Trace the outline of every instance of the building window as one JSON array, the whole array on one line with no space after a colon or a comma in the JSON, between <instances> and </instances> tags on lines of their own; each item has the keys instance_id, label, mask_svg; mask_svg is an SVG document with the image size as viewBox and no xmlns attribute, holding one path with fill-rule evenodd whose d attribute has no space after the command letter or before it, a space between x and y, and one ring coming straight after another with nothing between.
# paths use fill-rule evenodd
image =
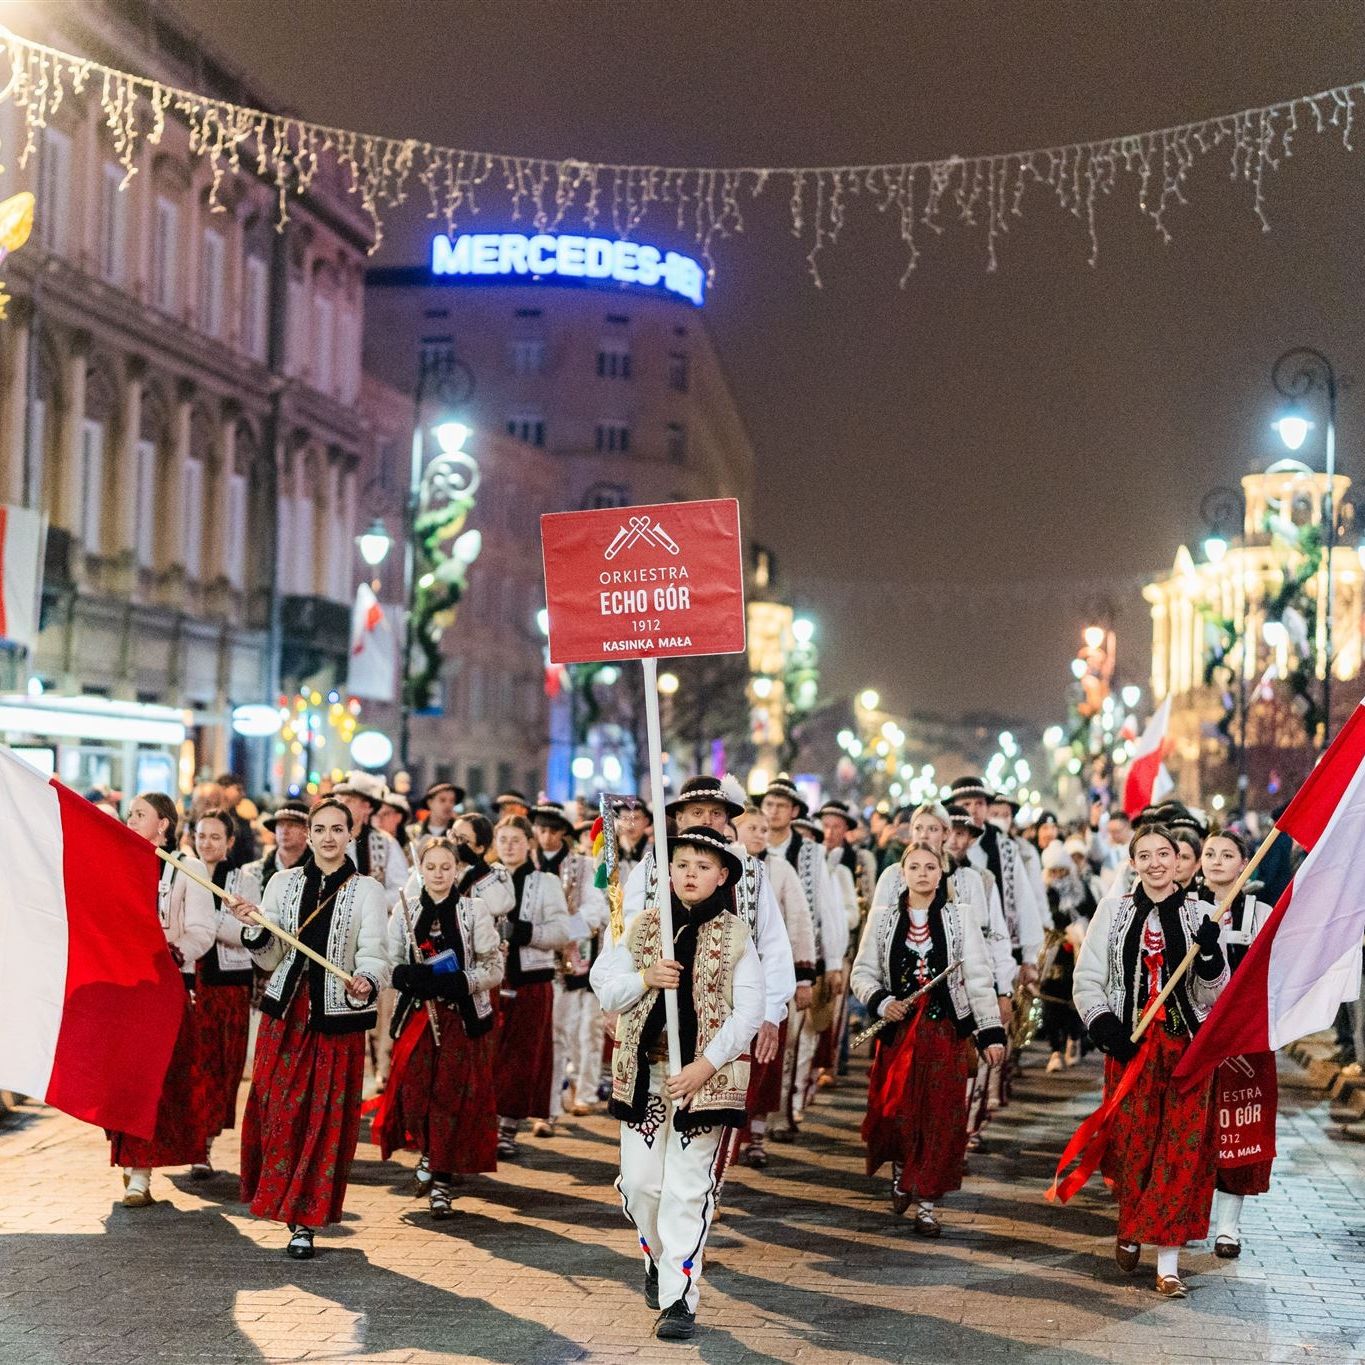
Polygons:
<instances>
[{"instance_id":1,"label":"building window","mask_svg":"<svg viewBox=\"0 0 1365 1365\"><path fill-rule=\"evenodd\" d=\"M268 336L268 264L258 255L248 255L245 260L244 273L242 335L245 351L254 359L263 363L267 360Z\"/></svg>"},{"instance_id":2,"label":"building window","mask_svg":"<svg viewBox=\"0 0 1365 1365\"><path fill-rule=\"evenodd\" d=\"M684 393L688 392L689 386L689 358L686 352L672 352L669 357L669 385L672 390Z\"/></svg>"},{"instance_id":3,"label":"building window","mask_svg":"<svg viewBox=\"0 0 1365 1365\"><path fill-rule=\"evenodd\" d=\"M216 338L222 336L223 324L226 246L224 236L214 228L206 228L203 233L199 279L199 292L198 307L200 328L205 334Z\"/></svg>"},{"instance_id":4,"label":"building window","mask_svg":"<svg viewBox=\"0 0 1365 1365\"><path fill-rule=\"evenodd\" d=\"M546 347L545 341L540 339L517 339L511 344L511 367L515 375L520 376L541 375L545 369Z\"/></svg>"},{"instance_id":5,"label":"building window","mask_svg":"<svg viewBox=\"0 0 1365 1365\"><path fill-rule=\"evenodd\" d=\"M474 664L467 670L468 688L468 720L472 725L484 722L486 710L485 673L482 665ZM483 784L480 778L479 787Z\"/></svg>"},{"instance_id":6,"label":"building window","mask_svg":"<svg viewBox=\"0 0 1365 1365\"><path fill-rule=\"evenodd\" d=\"M422 373L436 373L452 369L456 360L453 335L437 335L424 337L420 343L419 364Z\"/></svg>"},{"instance_id":7,"label":"building window","mask_svg":"<svg viewBox=\"0 0 1365 1365\"><path fill-rule=\"evenodd\" d=\"M608 325L623 326L628 326L630 321L629 317L625 315L615 314L607 314L605 320Z\"/></svg>"},{"instance_id":8,"label":"building window","mask_svg":"<svg viewBox=\"0 0 1365 1365\"><path fill-rule=\"evenodd\" d=\"M101 202L100 273L105 280L112 284L121 284L126 277L126 228L127 200L121 189L124 177L123 168L113 163L105 163L103 170Z\"/></svg>"},{"instance_id":9,"label":"building window","mask_svg":"<svg viewBox=\"0 0 1365 1365\"><path fill-rule=\"evenodd\" d=\"M244 584L244 572L247 550L246 534L247 492L247 480L244 474L233 471L228 480L227 513L227 568L229 581L233 587L240 590Z\"/></svg>"},{"instance_id":10,"label":"building window","mask_svg":"<svg viewBox=\"0 0 1365 1365\"><path fill-rule=\"evenodd\" d=\"M156 457L155 443L151 440L143 438L136 443L136 496L138 513L136 537L137 543L137 561L140 566L149 567L153 564L156 526L155 489Z\"/></svg>"},{"instance_id":11,"label":"building window","mask_svg":"<svg viewBox=\"0 0 1365 1365\"><path fill-rule=\"evenodd\" d=\"M668 459L675 463L683 463L686 458L686 428L680 423L668 423L666 429L666 451Z\"/></svg>"},{"instance_id":12,"label":"building window","mask_svg":"<svg viewBox=\"0 0 1365 1365\"><path fill-rule=\"evenodd\" d=\"M155 307L166 313L175 313L177 305L177 274L179 227L178 204L163 195L156 198L152 263L152 302Z\"/></svg>"},{"instance_id":13,"label":"building window","mask_svg":"<svg viewBox=\"0 0 1365 1365\"><path fill-rule=\"evenodd\" d=\"M42 134L35 228L39 238L51 251L60 252L65 248L69 210L69 188L71 180L71 138L66 134L51 127L45 127Z\"/></svg>"},{"instance_id":14,"label":"building window","mask_svg":"<svg viewBox=\"0 0 1365 1365\"><path fill-rule=\"evenodd\" d=\"M599 483L591 486L586 492L583 505L584 509L605 509L629 506L629 491L626 485L610 483Z\"/></svg>"},{"instance_id":15,"label":"building window","mask_svg":"<svg viewBox=\"0 0 1365 1365\"><path fill-rule=\"evenodd\" d=\"M486 795L484 772L482 766L470 764L467 768L465 786L469 794L469 801L481 799Z\"/></svg>"},{"instance_id":16,"label":"building window","mask_svg":"<svg viewBox=\"0 0 1365 1365\"><path fill-rule=\"evenodd\" d=\"M312 380L314 388L324 393L332 393L334 381L334 357L335 345L333 300L318 288L313 296L313 367Z\"/></svg>"},{"instance_id":17,"label":"building window","mask_svg":"<svg viewBox=\"0 0 1365 1365\"><path fill-rule=\"evenodd\" d=\"M104 448L104 426L97 421L85 419L81 429L81 494L80 521L77 538L87 553L99 554L101 547L102 495L102 472Z\"/></svg>"},{"instance_id":18,"label":"building window","mask_svg":"<svg viewBox=\"0 0 1365 1365\"><path fill-rule=\"evenodd\" d=\"M630 432L628 424L618 421L599 421L596 427L596 448L598 452L628 453L630 448Z\"/></svg>"},{"instance_id":19,"label":"building window","mask_svg":"<svg viewBox=\"0 0 1365 1365\"><path fill-rule=\"evenodd\" d=\"M543 311L539 308L520 308L515 310L514 316L518 318L540 318Z\"/></svg>"},{"instance_id":20,"label":"building window","mask_svg":"<svg viewBox=\"0 0 1365 1365\"><path fill-rule=\"evenodd\" d=\"M506 423L509 436L526 444L542 449L545 444L545 421L542 415L535 413L520 413L511 415Z\"/></svg>"},{"instance_id":21,"label":"building window","mask_svg":"<svg viewBox=\"0 0 1365 1365\"><path fill-rule=\"evenodd\" d=\"M191 458L185 462L183 473L183 505L181 521L182 528L183 564L187 577L197 580L202 570L203 514L204 510L204 468L202 460Z\"/></svg>"},{"instance_id":22,"label":"building window","mask_svg":"<svg viewBox=\"0 0 1365 1365\"><path fill-rule=\"evenodd\" d=\"M608 378L631 379L631 353L628 340L607 338L600 343L597 358L597 373L599 377Z\"/></svg>"}]
</instances>

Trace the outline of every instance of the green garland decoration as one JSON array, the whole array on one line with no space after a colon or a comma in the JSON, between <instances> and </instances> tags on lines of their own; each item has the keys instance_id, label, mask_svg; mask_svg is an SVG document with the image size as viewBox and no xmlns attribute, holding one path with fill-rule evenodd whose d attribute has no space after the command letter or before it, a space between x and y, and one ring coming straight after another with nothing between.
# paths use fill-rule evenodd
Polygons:
<instances>
[{"instance_id":1,"label":"green garland decoration","mask_svg":"<svg viewBox=\"0 0 1365 1365\"><path fill-rule=\"evenodd\" d=\"M445 630L454 622L456 611L466 585L468 566L453 556L452 548L474 506L474 498L460 493L439 508L420 513L414 521L415 545L413 604L409 627L409 655L405 686L405 702L415 714L432 710L443 659L441 644Z\"/></svg>"}]
</instances>

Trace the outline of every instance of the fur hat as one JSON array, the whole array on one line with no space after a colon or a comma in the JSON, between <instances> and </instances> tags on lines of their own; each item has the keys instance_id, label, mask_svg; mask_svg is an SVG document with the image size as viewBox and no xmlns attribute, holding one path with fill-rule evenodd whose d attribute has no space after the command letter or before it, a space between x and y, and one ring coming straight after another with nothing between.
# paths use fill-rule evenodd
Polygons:
<instances>
[{"instance_id":1,"label":"fur hat","mask_svg":"<svg viewBox=\"0 0 1365 1365\"><path fill-rule=\"evenodd\" d=\"M1059 840L1054 840L1043 849L1041 856L1042 867L1044 871L1055 870L1072 870L1074 865L1071 855L1063 841Z\"/></svg>"}]
</instances>

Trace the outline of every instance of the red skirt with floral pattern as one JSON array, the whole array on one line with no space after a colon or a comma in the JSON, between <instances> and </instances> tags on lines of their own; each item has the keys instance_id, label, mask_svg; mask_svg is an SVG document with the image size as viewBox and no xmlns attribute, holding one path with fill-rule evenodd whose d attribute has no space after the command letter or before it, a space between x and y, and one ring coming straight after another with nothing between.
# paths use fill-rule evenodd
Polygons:
<instances>
[{"instance_id":1,"label":"red skirt with floral pattern","mask_svg":"<svg viewBox=\"0 0 1365 1365\"><path fill-rule=\"evenodd\" d=\"M195 1064L198 1007L186 992L181 1023L158 1104L154 1137L149 1140L122 1133L110 1133L112 1166L130 1168L151 1168L187 1165L199 1160L203 1152L205 1124L195 1080Z\"/></svg>"},{"instance_id":2,"label":"red skirt with floral pattern","mask_svg":"<svg viewBox=\"0 0 1365 1365\"><path fill-rule=\"evenodd\" d=\"M534 982L501 991L497 1025L495 1030L497 1114L505 1119L548 1118L554 1070L553 1021L553 986L551 982Z\"/></svg>"},{"instance_id":3,"label":"red skirt with floral pattern","mask_svg":"<svg viewBox=\"0 0 1365 1365\"><path fill-rule=\"evenodd\" d=\"M1217 1152L1212 1078L1183 1090L1173 1083L1173 1073L1191 1040L1172 1036L1155 1022L1145 1062L1132 1091L1120 1102L1115 1114L1103 1173L1113 1176L1119 1208L1118 1239L1122 1242L1176 1247L1207 1235Z\"/></svg>"},{"instance_id":4,"label":"red skirt with floral pattern","mask_svg":"<svg viewBox=\"0 0 1365 1365\"><path fill-rule=\"evenodd\" d=\"M441 1041L437 1047L424 1006L419 1006L407 1022L394 1054L395 1060L386 1091L392 1101L384 1107L384 1122L371 1133L386 1160L395 1149L408 1148L424 1153L433 1172L471 1174L496 1171L497 1121L496 1094L493 1079L494 1042L492 1032L470 1040L458 1009L437 1003L436 1012ZM410 1052L402 1046L410 1030L417 1033Z\"/></svg>"},{"instance_id":5,"label":"red skirt with floral pattern","mask_svg":"<svg viewBox=\"0 0 1365 1365\"><path fill-rule=\"evenodd\" d=\"M205 1127L205 1140L210 1141L223 1131L234 1129L238 1093L244 1072L249 1035L250 985L208 985L201 980L196 987L197 1018L196 1026L195 1082Z\"/></svg>"},{"instance_id":6,"label":"red skirt with floral pattern","mask_svg":"<svg viewBox=\"0 0 1365 1365\"><path fill-rule=\"evenodd\" d=\"M348 1177L359 1134L366 1036L362 1031L336 1035L312 1031L308 1026L308 989L300 982L284 1018L263 1017L258 1034L251 1087L242 1122L241 1195L256 1216L315 1228L341 1218Z\"/></svg>"},{"instance_id":7,"label":"red skirt with floral pattern","mask_svg":"<svg viewBox=\"0 0 1365 1365\"><path fill-rule=\"evenodd\" d=\"M887 1160L901 1165L900 1189L928 1202L962 1187L967 1136L967 1081L976 1068L976 1050L971 1038L959 1038L953 1020L922 1018L912 1034L903 1024L889 1045L879 1045L869 1076L869 1106L862 1130L867 1147L866 1170L872 1176ZM906 1078L898 1093L886 1096L884 1086L887 1074L905 1062L902 1052L912 1047Z\"/></svg>"}]
</instances>

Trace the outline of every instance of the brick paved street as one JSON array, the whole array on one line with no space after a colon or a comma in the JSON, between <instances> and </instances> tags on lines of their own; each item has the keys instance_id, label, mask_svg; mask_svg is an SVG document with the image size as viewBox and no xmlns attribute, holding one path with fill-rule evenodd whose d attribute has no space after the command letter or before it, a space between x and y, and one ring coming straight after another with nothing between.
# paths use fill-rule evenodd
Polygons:
<instances>
[{"instance_id":1,"label":"brick paved street","mask_svg":"<svg viewBox=\"0 0 1365 1365\"><path fill-rule=\"evenodd\" d=\"M965 1191L945 1202L945 1238L926 1244L889 1216L882 1186L862 1176L856 1082L821 1100L801 1146L777 1150L767 1172L734 1171L711 1247L696 1341L671 1348L651 1339L633 1243L614 1202L614 1129L605 1119L576 1122L552 1142L527 1141L524 1161L466 1186L458 1221L434 1226L404 1189L411 1167L380 1163L375 1148L362 1144L345 1223L310 1265L284 1259L281 1230L246 1216L229 1175L195 1186L181 1176L155 1178L158 1207L129 1212L97 1131L42 1110L20 1110L0 1132L0 1362L110 1364L156 1360L560 1361L575 1360L1092 1362L1097 1361L1359 1361L1365 1357L1365 1149L1335 1136L1324 1093L1307 1089L1297 1065L1285 1061L1277 1184L1270 1197L1248 1203L1241 1262L1221 1263L1201 1248L1185 1257L1194 1292L1186 1303L1160 1303L1151 1291L1151 1255L1139 1279L1126 1281L1111 1264L1113 1212L1096 1184L1064 1210L1043 1203L1046 1173L1074 1123L1093 1105L1099 1070L1092 1061L1071 1075L1043 1077L1036 1053L1015 1104L991 1128L990 1151L975 1158ZM236 1148L222 1141L219 1162L235 1170Z\"/></svg>"}]
</instances>

